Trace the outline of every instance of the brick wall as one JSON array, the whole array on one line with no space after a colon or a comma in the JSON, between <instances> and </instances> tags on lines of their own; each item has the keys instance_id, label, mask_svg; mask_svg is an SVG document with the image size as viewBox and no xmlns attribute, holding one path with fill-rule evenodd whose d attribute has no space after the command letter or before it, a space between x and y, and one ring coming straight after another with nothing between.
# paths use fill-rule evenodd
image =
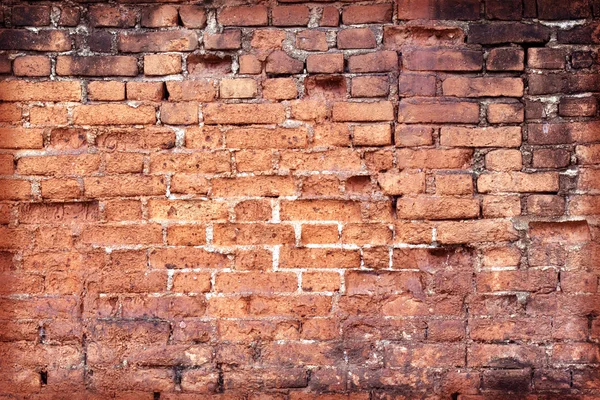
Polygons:
<instances>
[{"instance_id":1,"label":"brick wall","mask_svg":"<svg viewBox=\"0 0 600 400\"><path fill-rule=\"evenodd\" d=\"M229 399L266 400L519 399L600 399L600 222L600 122L598 118L600 23L600 0L525 0L267 1L263 2L150 0L27 2L5 0L0 7L0 399Z\"/></svg>"}]
</instances>

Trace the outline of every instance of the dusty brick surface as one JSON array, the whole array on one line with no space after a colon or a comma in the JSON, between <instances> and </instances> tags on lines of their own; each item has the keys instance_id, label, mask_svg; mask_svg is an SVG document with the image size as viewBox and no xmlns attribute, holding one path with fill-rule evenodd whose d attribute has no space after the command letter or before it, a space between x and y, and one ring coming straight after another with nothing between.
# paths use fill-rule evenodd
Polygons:
<instances>
[{"instance_id":1,"label":"dusty brick surface","mask_svg":"<svg viewBox=\"0 0 600 400\"><path fill-rule=\"evenodd\" d=\"M0 3L0 399L319 400L381 400L600 399L600 124L597 105L600 94L600 2L596 0L487 0L243 1L123 0L31 1L9 0Z\"/></svg>"}]
</instances>

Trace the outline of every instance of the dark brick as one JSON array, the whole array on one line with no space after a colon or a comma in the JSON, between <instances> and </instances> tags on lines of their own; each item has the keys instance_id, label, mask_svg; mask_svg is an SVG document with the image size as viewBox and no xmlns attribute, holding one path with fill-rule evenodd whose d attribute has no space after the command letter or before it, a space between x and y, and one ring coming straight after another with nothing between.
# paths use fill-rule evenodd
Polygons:
<instances>
[{"instance_id":1,"label":"dark brick","mask_svg":"<svg viewBox=\"0 0 600 400\"><path fill-rule=\"evenodd\" d=\"M87 45L91 51L96 52L111 52L113 36L111 33L104 31L95 31L90 34L86 39Z\"/></svg>"},{"instance_id":2,"label":"dark brick","mask_svg":"<svg viewBox=\"0 0 600 400\"><path fill-rule=\"evenodd\" d=\"M60 13L58 24L61 26L73 27L78 25L80 20L80 10L75 7L62 7Z\"/></svg>"},{"instance_id":3,"label":"dark brick","mask_svg":"<svg viewBox=\"0 0 600 400\"><path fill-rule=\"evenodd\" d=\"M138 32L120 33L118 37L118 47L121 52L156 52L179 51L191 51L196 49L198 45L198 38L196 33L190 30L172 30L172 31Z\"/></svg>"},{"instance_id":4,"label":"dark brick","mask_svg":"<svg viewBox=\"0 0 600 400\"><path fill-rule=\"evenodd\" d=\"M491 50L487 57L486 66L488 70L495 71L522 71L524 68L524 52L522 48L518 47L509 47L505 48L496 48Z\"/></svg>"},{"instance_id":5,"label":"dark brick","mask_svg":"<svg viewBox=\"0 0 600 400\"><path fill-rule=\"evenodd\" d=\"M136 76L138 73L137 58L128 56L61 56L57 57L56 70L57 75L103 76Z\"/></svg>"},{"instance_id":6,"label":"dark brick","mask_svg":"<svg viewBox=\"0 0 600 400\"><path fill-rule=\"evenodd\" d=\"M66 51L71 50L71 41L68 32L56 30L43 30L38 32L34 32L27 30L20 30L4 29L0 31L0 50L20 50L43 51Z\"/></svg>"},{"instance_id":7,"label":"dark brick","mask_svg":"<svg viewBox=\"0 0 600 400\"><path fill-rule=\"evenodd\" d=\"M513 392L521 393L529 391L531 379L531 370L527 369L525 370L493 370L485 371L483 375L483 386L485 389L501 391L502 393Z\"/></svg>"},{"instance_id":8,"label":"dark brick","mask_svg":"<svg viewBox=\"0 0 600 400\"><path fill-rule=\"evenodd\" d=\"M559 73L546 75L530 74L528 77L530 95L536 95L558 93L563 93L568 94L584 92L593 92L600 91L600 75L596 74L580 74Z\"/></svg>"},{"instance_id":9,"label":"dark brick","mask_svg":"<svg viewBox=\"0 0 600 400\"><path fill-rule=\"evenodd\" d=\"M121 6L115 6L103 4L98 5L91 5L88 14L91 27L116 27L123 28L135 26L136 20L136 16L132 9Z\"/></svg>"},{"instance_id":10,"label":"dark brick","mask_svg":"<svg viewBox=\"0 0 600 400\"><path fill-rule=\"evenodd\" d=\"M13 7L12 12L12 23L16 26L46 26L50 24L50 6L33 6L23 5Z\"/></svg>"},{"instance_id":11,"label":"dark brick","mask_svg":"<svg viewBox=\"0 0 600 400\"><path fill-rule=\"evenodd\" d=\"M438 0L434 1L412 0L396 0L397 6L397 16L399 20L422 19L463 20L477 20L480 16L480 0Z\"/></svg>"},{"instance_id":12,"label":"dark brick","mask_svg":"<svg viewBox=\"0 0 600 400\"><path fill-rule=\"evenodd\" d=\"M528 124L528 142L531 144L545 145L550 144L567 144L572 142L571 131L568 124L552 124L544 123L542 124Z\"/></svg>"},{"instance_id":13,"label":"dark brick","mask_svg":"<svg viewBox=\"0 0 600 400\"><path fill-rule=\"evenodd\" d=\"M559 105L559 115L568 117L587 116L594 116L597 111L597 98L589 96L591 97L579 98L569 98L565 97L561 98Z\"/></svg>"},{"instance_id":14,"label":"dark brick","mask_svg":"<svg viewBox=\"0 0 600 400\"><path fill-rule=\"evenodd\" d=\"M536 0L523 0L523 17L526 18L536 18L537 16L537 7Z\"/></svg>"},{"instance_id":15,"label":"dark brick","mask_svg":"<svg viewBox=\"0 0 600 400\"><path fill-rule=\"evenodd\" d=\"M561 30L558 32L557 39L559 43L574 44L587 44L600 43L600 23L593 23L588 25L578 26L567 31Z\"/></svg>"},{"instance_id":16,"label":"dark brick","mask_svg":"<svg viewBox=\"0 0 600 400\"><path fill-rule=\"evenodd\" d=\"M561 20L585 18L590 16L590 5L588 0L570 0L566 1L546 0L537 0L538 19L555 20Z\"/></svg>"},{"instance_id":17,"label":"dark brick","mask_svg":"<svg viewBox=\"0 0 600 400\"><path fill-rule=\"evenodd\" d=\"M541 119L543 116L544 104L538 101L526 100L525 105L525 111L526 119L530 120L531 119Z\"/></svg>"},{"instance_id":18,"label":"dark brick","mask_svg":"<svg viewBox=\"0 0 600 400\"><path fill-rule=\"evenodd\" d=\"M471 25L467 39L468 43L487 44L518 43L543 43L549 41L551 31L548 27L538 24L515 23L499 23L477 24Z\"/></svg>"},{"instance_id":19,"label":"dark brick","mask_svg":"<svg viewBox=\"0 0 600 400\"><path fill-rule=\"evenodd\" d=\"M488 19L507 20L520 20L522 16L523 12L523 4L522 0L486 0L486 16Z\"/></svg>"},{"instance_id":20,"label":"dark brick","mask_svg":"<svg viewBox=\"0 0 600 400\"><path fill-rule=\"evenodd\" d=\"M537 168L563 168L567 167L570 163L571 154L568 150L562 149L536 149L533 153L532 167Z\"/></svg>"},{"instance_id":21,"label":"dark brick","mask_svg":"<svg viewBox=\"0 0 600 400\"><path fill-rule=\"evenodd\" d=\"M571 65L574 69L578 69L589 68L593 65L594 60L593 59L593 55L591 51L577 51L572 53L571 58Z\"/></svg>"}]
</instances>

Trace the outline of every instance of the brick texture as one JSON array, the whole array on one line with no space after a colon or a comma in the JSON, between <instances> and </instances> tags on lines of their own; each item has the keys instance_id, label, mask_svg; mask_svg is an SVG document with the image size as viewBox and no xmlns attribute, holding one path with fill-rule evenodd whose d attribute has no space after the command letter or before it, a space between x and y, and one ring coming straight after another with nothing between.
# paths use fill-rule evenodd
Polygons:
<instances>
[{"instance_id":1,"label":"brick texture","mask_svg":"<svg viewBox=\"0 0 600 400\"><path fill-rule=\"evenodd\" d=\"M295 400L393 400L600 399L600 115L600 0L274 0L256 1L118 0L34 1L8 0L0 3L0 399Z\"/></svg>"}]
</instances>

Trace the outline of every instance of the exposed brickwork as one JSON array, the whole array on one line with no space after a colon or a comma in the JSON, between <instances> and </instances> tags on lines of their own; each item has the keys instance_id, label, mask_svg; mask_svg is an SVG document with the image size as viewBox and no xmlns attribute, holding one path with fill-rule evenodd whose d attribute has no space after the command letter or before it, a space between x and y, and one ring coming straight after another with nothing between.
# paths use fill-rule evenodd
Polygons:
<instances>
[{"instance_id":1,"label":"exposed brickwork","mask_svg":"<svg viewBox=\"0 0 600 400\"><path fill-rule=\"evenodd\" d=\"M186 1L182 0L50 1L6 0L0 8L0 399L50 399L395 400L406 399L600 399L600 140L599 97L600 1L584 0Z\"/></svg>"}]
</instances>

